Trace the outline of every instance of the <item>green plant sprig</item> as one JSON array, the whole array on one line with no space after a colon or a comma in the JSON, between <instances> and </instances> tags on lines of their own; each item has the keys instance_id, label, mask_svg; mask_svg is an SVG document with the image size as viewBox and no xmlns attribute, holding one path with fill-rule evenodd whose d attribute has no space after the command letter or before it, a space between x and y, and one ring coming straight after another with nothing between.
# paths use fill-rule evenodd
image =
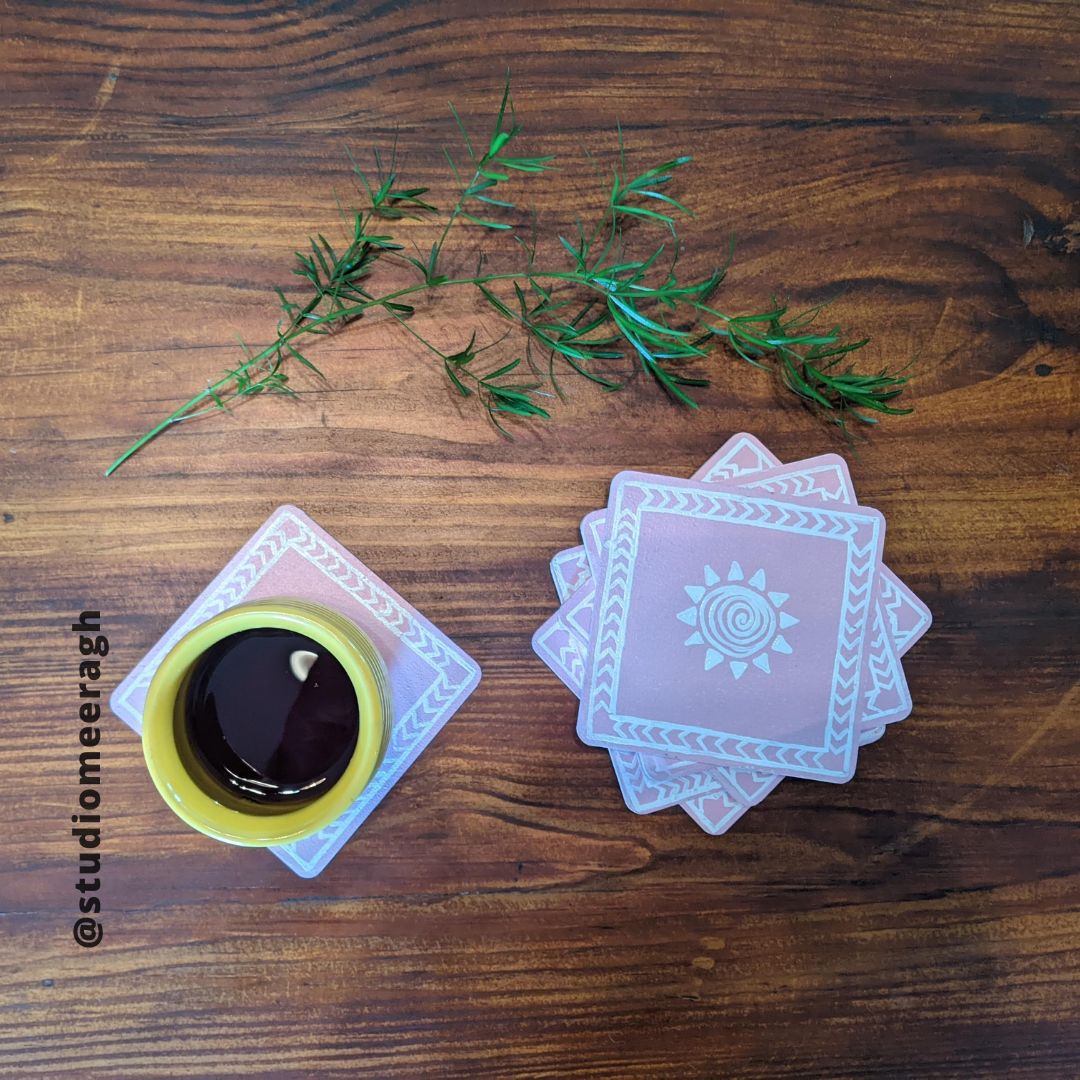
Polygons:
<instances>
[{"instance_id":1,"label":"green plant sprig","mask_svg":"<svg viewBox=\"0 0 1080 1080\"><path fill-rule=\"evenodd\" d=\"M199 392L135 441L106 471L107 475L168 428L265 392L295 396L285 369L291 359L322 377L317 367L294 343L307 335L330 335L374 311L382 311L438 358L452 388L462 396L477 399L501 433L511 435L501 420L551 416L541 400L562 393L557 364L611 391L625 384L615 366L630 356L679 404L698 408L687 389L708 386L708 380L693 373L718 341L755 367L773 371L783 386L848 434L848 419L875 424L878 415L900 415L912 411L894 404L910 377L903 373L858 374L848 359L869 340L845 341L840 327L813 330L824 304L794 314L778 302L758 314L731 316L714 307L713 298L724 279L731 258L700 279L680 278L678 218L694 215L664 189L692 159L684 154L630 177L620 129L619 156L603 211L588 234L579 219L575 238L557 237L569 265L539 266L535 241L516 236L525 264L514 271L484 273L482 254L473 275L453 278L440 271L440 260L452 229L458 222L500 234L513 226L473 211L475 202L500 212L516 208L499 187L515 176L539 175L551 169L553 157L512 157L508 152L520 134L507 80L492 132L480 155L455 108L449 105L473 170L466 183L449 149L444 150L459 193L432 248L410 256L393 236L375 231L375 221L427 220L439 211L423 198L429 188L400 186L395 147L387 164L376 149L374 177L367 174L349 154L367 209L350 211L347 243L338 251L320 233L296 257L293 273L305 282L306 298L301 304L276 288L281 313L274 342L256 353L244 346L245 360ZM476 366L480 355L505 339L478 348L475 331L464 348L441 349L410 325L416 295L465 286L476 290L493 311L524 333L524 354L480 373ZM369 287L373 274L388 257L417 274L419 280L379 295ZM643 255L629 254L632 224L661 228L664 238ZM546 369L537 362L535 351L547 354ZM531 376L521 380L522 363Z\"/></svg>"}]
</instances>

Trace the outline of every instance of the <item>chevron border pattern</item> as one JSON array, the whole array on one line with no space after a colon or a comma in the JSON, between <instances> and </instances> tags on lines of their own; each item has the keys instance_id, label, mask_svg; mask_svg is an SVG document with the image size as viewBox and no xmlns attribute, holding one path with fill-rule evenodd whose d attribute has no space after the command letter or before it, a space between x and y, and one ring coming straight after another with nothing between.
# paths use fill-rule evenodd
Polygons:
<instances>
[{"instance_id":1,"label":"chevron border pattern","mask_svg":"<svg viewBox=\"0 0 1080 1080\"><path fill-rule=\"evenodd\" d=\"M750 770L737 770L686 759L667 758L667 768L632 765L633 752L611 752L613 768L631 809L646 814L671 804L661 801L668 789L661 787L675 769L685 777L689 774L704 786L715 784L717 770L725 773L740 797L757 803L773 790L777 782L775 774ZM564 605L536 632L534 648L575 695L581 698L595 599L595 587L573 602L574 618L565 604L572 596L561 597ZM882 724L900 721L911 713L911 700L899 658L899 647L889 634L875 633L863 661L863 677L871 683L864 692L864 712L860 719L860 732L865 735L868 723L883 734ZM790 473L755 481L750 469L742 467L739 486L748 492L760 488L789 495L855 504L855 498L845 464L838 459ZM590 530L586 534L601 551L607 542L606 510L587 515L582 524ZM581 590L594 579L588 557L583 570L577 565L575 580ZM581 546L558 553L578 560L589 548ZM708 471L718 473L728 466L727 454ZM904 593L909 591L891 574L887 580ZM875 602L875 619L882 619L880 597ZM753 448L757 459L768 460L758 448ZM551 623L561 622L558 633ZM654 763L665 759L653 756Z\"/></svg>"},{"instance_id":2,"label":"chevron border pattern","mask_svg":"<svg viewBox=\"0 0 1080 1080\"><path fill-rule=\"evenodd\" d=\"M716 758L719 762L771 769L812 778L839 780L848 779L854 767L861 659L866 635L866 620L880 548L880 520L877 515L790 503L624 475L617 480L612 506L614 525L608 547L608 564L583 715L584 733L608 748L653 749L677 754ZM626 621L641 518L647 512L774 529L844 542L848 554L841 624L837 645L831 703L821 746L799 746L617 713L618 688Z\"/></svg>"},{"instance_id":3,"label":"chevron border pattern","mask_svg":"<svg viewBox=\"0 0 1080 1080\"><path fill-rule=\"evenodd\" d=\"M738 478L749 473L756 473L772 468L779 464L778 460L744 434L735 438L733 443L724 447L722 453L707 463L704 469L695 474L695 479L710 483L720 483Z\"/></svg>"},{"instance_id":4,"label":"chevron border pattern","mask_svg":"<svg viewBox=\"0 0 1080 1080\"><path fill-rule=\"evenodd\" d=\"M258 530L243 555L234 558L196 601L163 636L133 673L118 686L111 700L112 709L137 732L141 727L141 705L153 675L163 658L181 637L219 612L242 602L255 586L289 550L313 565L399 640L422 663L428 679L408 702L395 697L393 731L384 761L366 789L337 820L317 834L302 841L268 849L300 876L313 877L331 860L480 681L480 668L468 655L383 585L376 576L326 539L298 510L283 506Z\"/></svg>"},{"instance_id":5,"label":"chevron border pattern","mask_svg":"<svg viewBox=\"0 0 1080 1080\"><path fill-rule=\"evenodd\" d=\"M897 651L902 657L927 630L932 622L930 612L900 578L887 568L883 566L881 597Z\"/></svg>"},{"instance_id":6,"label":"chevron border pattern","mask_svg":"<svg viewBox=\"0 0 1080 1080\"><path fill-rule=\"evenodd\" d=\"M565 623L560 611L556 611L533 635L532 646L536 653L576 696L580 697L583 685L585 665L587 658L587 648Z\"/></svg>"},{"instance_id":7,"label":"chevron border pattern","mask_svg":"<svg viewBox=\"0 0 1080 1080\"><path fill-rule=\"evenodd\" d=\"M855 505L856 499L846 469L841 462L829 462L793 472L759 479L751 477L737 485L744 491L761 491L774 499L819 497L825 503L835 501L845 505ZM583 546L587 556L587 565L595 574L604 561L604 553L609 536L606 510L598 510L586 515L582 522L583 535L588 542ZM720 483L713 475L723 473L726 467L718 465L691 479L707 483ZM738 476L744 477L753 470L742 468ZM579 550L574 547L567 552Z\"/></svg>"},{"instance_id":8,"label":"chevron border pattern","mask_svg":"<svg viewBox=\"0 0 1080 1080\"><path fill-rule=\"evenodd\" d=\"M700 796L687 800L680 805L704 831L712 835L718 835L725 832L750 809L750 805L740 802L727 791L719 791Z\"/></svg>"},{"instance_id":9,"label":"chevron border pattern","mask_svg":"<svg viewBox=\"0 0 1080 1080\"><path fill-rule=\"evenodd\" d=\"M700 770L682 773L658 773L650 769L649 754L613 749L609 751L625 804L635 813L648 814L674 805L687 799L717 791L730 791L730 784L716 775L724 771L721 767L703 766Z\"/></svg>"},{"instance_id":10,"label":"chevron border pattern","mask_svg":"<svg viewBox=\"0 0 1080 1080\"><path fill-rule=\"evenodd\" d=\"M559 552L550 560L550 570L560 605L588 578L588 563L584 547L580 545Z\"/></svg>"}]
</instances>

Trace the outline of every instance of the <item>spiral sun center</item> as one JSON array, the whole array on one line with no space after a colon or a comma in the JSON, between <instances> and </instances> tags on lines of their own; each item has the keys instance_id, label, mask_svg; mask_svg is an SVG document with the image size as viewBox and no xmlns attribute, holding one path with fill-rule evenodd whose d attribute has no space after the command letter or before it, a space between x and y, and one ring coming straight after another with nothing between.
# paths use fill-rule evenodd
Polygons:
<instances>
[{"instance_id":1,"label":"spiral sun center","mask_svg":"<svg viewBox=\"0 0 1080 1080\"><path fill-rule=\"evenodd\" d=\"M781 609L789 598L787 593L767 590L765 571L759 568L747 582L738 562L732 561L725 584L710 566L704 566L704 585L685 585L685 591L694 605L677 613L677 618L695 629L685 642L686 646L705 646L705 671L723 663L727 665L735 679L741 679L751 664L766 675L771 674L770 653L790 654L793 650L782 631L799 624L799 619Z\"/></svg>"},{"instance_id":2,"label":"spiral sun center","mask_svg":"<svg viewBox=\"0 0 1080 1080\"><path fill-rule=\"evenodd\" d=\"M701 631L708 644L728 656L741 658L754 655L769 645L777 627L777 615L765 597L741 585L725 585L706 594L699 605Z\"/></svg>"}]
</instances>

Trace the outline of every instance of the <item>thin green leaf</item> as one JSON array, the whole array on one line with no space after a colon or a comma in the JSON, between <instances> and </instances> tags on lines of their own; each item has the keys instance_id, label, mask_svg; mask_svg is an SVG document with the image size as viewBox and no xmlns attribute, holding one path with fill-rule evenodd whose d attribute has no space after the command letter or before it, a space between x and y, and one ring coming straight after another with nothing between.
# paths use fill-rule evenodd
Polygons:
<instances>
[{"instance_id":1,"label":"thin green leaf","mask_svg":"<svg viewBox=\"0 0 1080 1080\"><path fill-rule=\"evenodd\" d=\"M463 212L462 217L474 224L492 230L508 230L513 227L507 224L478 218L471 214Z\"/></svg>"},{"instance_id":2,"label":"thin green leaf","mask_svg":"<svg viewBox=\"0 0 1080 1080\"><path fill-rule=\"evenodd\" d=\"M476 157L470 137L453 103L448 101L449 108L453 116L454 120L464 139L470 158L475 161Z\"/></svg>"},{"instance_id":3,"label":"thin green leaf","mask_svg":"<svg viewBox=\"0 0 1080 1080\"><path fill-rule=\"evenodd\" d=\"M294 358L321 378L325 378L323 372L312 362L297 350L292 344L287 342L286 349Z\"/></svg>"}]
</instances>

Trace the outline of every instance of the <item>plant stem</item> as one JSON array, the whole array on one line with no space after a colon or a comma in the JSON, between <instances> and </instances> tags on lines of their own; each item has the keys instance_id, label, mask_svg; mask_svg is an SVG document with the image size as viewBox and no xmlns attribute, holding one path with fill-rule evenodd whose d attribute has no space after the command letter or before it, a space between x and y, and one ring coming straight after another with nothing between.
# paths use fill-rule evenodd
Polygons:
<instances>
[{"instance_id":1,"label":"plant stem","mask_svg":"<svg viewBox=\"0 0 1080 1080\"><path fill-rule=\"evenodd\" d=\"M579 272L534 270L527 272L507 272L444 280L434 287L424 282L402 288L383 296L358 304L341 307L325 315L310 316L312 303L298 313L289 328L270 345L190 399L135 442L107 468L105 475L109 476L131 456L171 426L191 417L192 411L206 402L214 402L216 393L227 388L237 375L251 370L268 359L289 343L321 326L354 319L372 309L431 288L486 285L493 282L516 280L542 280L572 282L605 296L610 294L610 284L607 278ZM712 317L727 321L729 317L707 308ZM640 292L649 292L645 286L630 286Z\"/></svg>"},{"instance_id":2,"label":"plant stem","mask_svg":"<svg viewBox=\"0 0 1080 1080\"><path fill-rule=\"evenodd\" d=\"M434 248L435 252L430 268L433 275L436 269L436 265L444 243L453 225L463 208L466 192L474 185L481 176L479 164L475 169L472 180L463 188L458 200L448 217L443 230Z\"/></svg>"},{"instance_id":3,"label":"plant stem","mask_svg":"<svg viewBox=\"0 0 1080 1080\"><path fill-rule=\"evenodd\" d=\"M691 408L698 405L684 388L709 385L683 366L706 356L708 340L720 340L746 362L772 371L785 388L847 432L847 418L876 424L875 414L896 415L911 411L894 404L910 377L902 372L859 373L847 358L868 341L845 341L840 327L810 329L824 304L793 315L776 299L768 311L731 317L710 306L728 266L718 264L704 280L679 279L676 265L683 250L675 219L694 214L663 189L692 158L682 154L637 174L628 173L621 128L618 159L604 209L588 232L576 217L577 238L556 237L572 261L567 269L537 270L535 225L531 243L515 235L527 258L515 272L485 273L482 250L473 276L451 278L436 272L444 246L458 219L485 229L507 231L513 227L478 206L515 210L498 185L514 177L554 170L553 156L514 157L509 148L521 131L515 117L508 74L490 138L475 144L453 104L449 106L475 172L466 184L449 149L443 147L459 194L427 256L411 257L392 235L376 235L370 223L439 213L421 198L428 188L399 184L394 153L387 172L376 148L377 177L369 177L349 155L367 198L367 210L353 210L347 249L339 252L321 233L309 238L310 251L297 252L293 271L311 290L305 303L293 302L277 287L281 311L274 341L255 355L244 345L245 359L146 432L107 468L106 477L153 439L179 422L227 408L232 401L265 393L295 394L289 383L290 359L322 375L293 342L307 334L330 335L379 307L442 360L449 380L464 396L472 393L461 380L471 383L496 426L505 433L497 415L549 418L535 397L551 396L543 390L545 376L560 395L554 364L559 356L575 373L610 390L623 386L606 372L607 361L633 356L671 398ZM469 366L491 344L475 349L476 332L462 350L444 352L408 324L415 307L400 300L446 285L475 287L497 314L525 331L525 360L538 382L526 384L515 375L521 356L479 374ZM375 297L366 282L376 264L389 255L419 272L421 281ZM670 235L645 258L627 248L624 227L631 223L658 226ZM547 376L535 368L531 349L537 344L550 351ZM513 282L514 298L498 295L488 285ZM667 251L671 265L657 264Z\"/></svg>"}]
</instances>

